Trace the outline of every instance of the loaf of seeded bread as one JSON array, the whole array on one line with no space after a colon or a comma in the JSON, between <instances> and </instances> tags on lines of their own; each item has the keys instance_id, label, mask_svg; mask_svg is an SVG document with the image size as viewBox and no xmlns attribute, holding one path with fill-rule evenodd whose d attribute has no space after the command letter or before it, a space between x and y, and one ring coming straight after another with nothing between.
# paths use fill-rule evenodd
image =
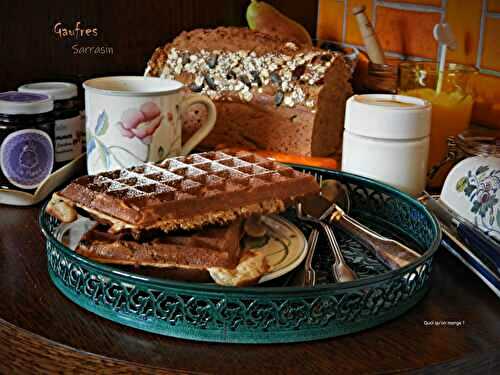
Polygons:
<instances>
[{"instance_id":1,"label":"loaf of seeded bread","mask_svg":"<svg viewBox=\"0 0 500 375\"><path fill-rule=\"evenodd\" d=\"M212 98L217 108L217 120L214 130L201 144L202 148L212 148L222 145L230 147L237 146L264 149L304 155L321 156L334 154L340 150L346 100L351 95L350 70L340 54L308 46L303 46L269 35L243 28L229 27L220 27L216 29L199 29L182 33L171 43L156 49L147 66L145 75L179 80L185 84L188 91L203 93ZM185 116L183 126L183 140L196 131L205 116L203 106L195 107Z\"/></svg>"}]
</instances>

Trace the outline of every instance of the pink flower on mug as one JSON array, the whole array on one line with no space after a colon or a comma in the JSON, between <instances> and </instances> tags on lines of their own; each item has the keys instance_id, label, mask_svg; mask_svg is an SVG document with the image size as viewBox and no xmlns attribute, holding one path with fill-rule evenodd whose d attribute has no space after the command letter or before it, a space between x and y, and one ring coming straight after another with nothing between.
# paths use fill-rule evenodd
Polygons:
<instances>
[{"instance_id":1,"label":"pink flower on mug","mask_svg":"<svg viewBox=\"0 0 500 375\"><path fill-rule=\"evenodd\" d=\"M484 204L485 203L490 199L490 194L487 193L489 192L480 192L479 198L479 202Z\"/></svg>"},{"instance_id":2,"label":"pink flower on mug","mask_svg":"<svg viewBox=\"0 0 500 375\"><path fill-rule=\"evenodd\" d=\"M153 134L158 128L163 118L159 108L154 102L147 102L142 105L139 110L135 109L128 109L122 113L121 120L116 124L120 126L120 131L122 135L128 138L138 138L143 143L147 145L151 143Z\"/></svg>"}]
</instances>

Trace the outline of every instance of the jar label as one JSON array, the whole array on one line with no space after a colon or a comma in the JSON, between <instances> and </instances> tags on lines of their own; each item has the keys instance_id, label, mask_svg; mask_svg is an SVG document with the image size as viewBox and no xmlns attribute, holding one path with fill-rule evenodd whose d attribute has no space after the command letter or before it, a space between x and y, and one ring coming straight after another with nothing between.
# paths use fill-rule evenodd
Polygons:
<instances>
[{"instance_id":1,"label":"jar label","mask_svg":"<svg viewBox=\"0 0 500 375\"><path fill-rule=\"evenodd\" d=\"M83 149L82 142L81 119L79 115L72 118L57 120L55 122L55 162L63 162L73 160L81 154Z\"/></svg>"},{"instance_id":2,"label":"jar label","mask_svg":"<svg viewBox=\"0 0 500 375\"><path fill-rule=\"evenodd\" d=\"M9 134L4 140L0 147L0 167L7 180L15 186L25 189L35 189L51 172L53 167L54 157L54 151L52 142L49 136L43 131L36 129L24 129Z\"/></svg>"}]
</instances>

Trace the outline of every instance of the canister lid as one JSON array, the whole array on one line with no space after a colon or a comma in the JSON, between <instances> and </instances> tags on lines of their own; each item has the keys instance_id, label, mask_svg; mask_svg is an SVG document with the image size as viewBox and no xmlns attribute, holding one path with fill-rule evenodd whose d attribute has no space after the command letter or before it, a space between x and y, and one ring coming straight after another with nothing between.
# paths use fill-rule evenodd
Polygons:
<instances>
[{"instance_id":1,"label":"canister lid","mask_svg":"<svg viewBox=\"0 0 500 375\"><path fill-rule=\"evenodd\" d=\"M0 93L0 114L14 115L21 114L37 114L46 113L52 111L54 106L52 98L44 94L26 93L14 91L9 91L7 92Z\"/></svg>"},{"instance_id":2,"label":"canister lid","mask_svg":"<svg viewBox=\"0 0 500 375\"><path fill-rule=\"evenodd\" d=\"M408 96L384 94L369 94L365 95L355 95L348 99L346 107L345 129L355 134L368 137L387 139L413 139L420 138L430 135L431 126L431 103L422 99Z\"/></svg>"},{"instance_id":3,"label":"canister lid","mask_svg":"<svg viewBox=\"0 0 500 375\"><path fill-rule=\"evenodd\" d=\"M55 100L62 100L69 99L73 98L77 96L77 87L75 84L66 82L41 82L37 83L31 83L23 85L18 88L18 91L23 92L27 92L34 93L43 94L51 96Z\"/></svg>"}]
</instances>

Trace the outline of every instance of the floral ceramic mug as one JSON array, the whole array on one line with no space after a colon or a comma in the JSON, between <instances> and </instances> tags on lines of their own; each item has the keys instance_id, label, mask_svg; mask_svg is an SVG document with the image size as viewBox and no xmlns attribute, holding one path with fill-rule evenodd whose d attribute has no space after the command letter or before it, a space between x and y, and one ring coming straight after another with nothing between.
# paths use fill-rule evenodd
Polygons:
<instances>
[{"instance_id":1,"label":"floral ceramic mug","mask_svg":"<svg viewBox=\"0 0 500 375\"><path fill-rule=\"evenodd\" d=\"M186 155L211 132L214 126L216 117L216 110L214 104L208 97L197 94L187 96L182 92L183 84L177 81L151 77L133 76L118 76L92 79L84 82L85 96L87 151L87 167L89 174L93 174L114 169L129 167L147 162L157 162L171 156ZM193 104L203 104L207 109L208 115L206 121L193 136L182 145L181 139L182 129L182 115Z\"/></svg>"}]
</instances>

